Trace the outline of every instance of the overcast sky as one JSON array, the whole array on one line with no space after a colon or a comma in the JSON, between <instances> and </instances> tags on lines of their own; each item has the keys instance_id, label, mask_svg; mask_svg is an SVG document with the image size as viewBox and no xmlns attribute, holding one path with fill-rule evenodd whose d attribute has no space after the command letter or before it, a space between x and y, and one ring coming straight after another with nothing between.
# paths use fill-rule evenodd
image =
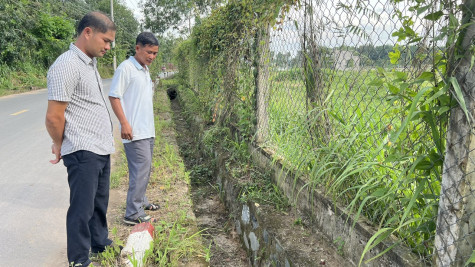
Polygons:
<instances>
[{"instance_id":1,"label":"overcast sky","mask_svg":"<svg viewBox=\"0 0 475 267\"><path fill-rule=\"evenodd\" d=\"M396 6L388 0L367 0L359 3L365 3L365 8L358 11L354 8L359 0L315 1L312 2L314 12L313 13L312 24L316 42L318 46L329 47L334 48L343 46L358 47L364 45L378 46L385 45L393 45L397 42L397 37L393 37L392 33L396 31L401 27L401 23L395 15L395 9L402 10L404 14L413 17L414 21L413 29L420 34L424 34L428 26L424 27L419 15L418 20L414 14L408 11L408 4L404 0ZM285 21L277 25L271 32L271 50L275 52L288 53L289 51L293 57L300 49L304 29L308 35L310 20L308 16L305 24L305 14L303 7L299 9L293 7L286 16ZM342 5L354 7L350 9L338 8ZM439 25L434 25L436 32Z\"/></svg>"},{"instance_id":2,"label":"overcast sky","mask_svg":"<svg viewBox=\"0 0 475 267\"><path fill-rule=\"evenodd\" d=\"M140 23L143 19L143 15L141 11L141 0L121 0L129 9L133 11L135 17Z\"/></svg>"}]
</instances>

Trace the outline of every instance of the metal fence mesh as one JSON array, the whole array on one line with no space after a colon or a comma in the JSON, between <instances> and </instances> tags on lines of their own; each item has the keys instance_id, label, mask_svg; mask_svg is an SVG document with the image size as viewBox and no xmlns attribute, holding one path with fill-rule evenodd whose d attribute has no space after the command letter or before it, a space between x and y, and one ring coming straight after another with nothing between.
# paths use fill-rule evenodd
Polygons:
<instances>
[{"instance_id":1,"label":"metal fence mesh","mask_svg":"<svg viewBox=\"0 0 475 267\"><path fill-rule=\"evenodd\" d=\"M450 11L450 4L443 8L440 1L427 2L427 8L411 9L407 2L378 1L331 1L307 0L294 7L270 30L269 47L269 71L266 82L268 87L258 108L265 110L265 118L258 118L258 131L263 136L261 143L269 148L291 168L305 173L312 182L337 195L354 216L364 215L376 225L389 229L425 263L431 265L445 253L463 265L475 248L473 228L461 225L461 221L474 221L473 146L469 140L472 135L470 126L448 134L449 124L466 125L466 114L462 111L455 122L450 117L453 90L444 90L439 72L434 74L434 66L438 66L449 54L446 37L440 39L440 31L451 19L439 20L417 19L441 9ZM443 233L442 224L448 229L464 227L463 234L440 239L436 250L434 242L438 226ZM466 210L453 216L439 210L440 196L445 194L451 206L447 209ZM461 151L451 162L444 160L445 154L455 146ZM401 36L408 33L407 27L420 37L414 42L405 42ZM461 253L450 254L452 246L465 246ZM410 26L403 18L414 17ZM422 79L432 73L437 79ZM454 14L454 18L461 19L461 14ZM474 112L466 102L469 113ZM466 83L472 90L474 84ZM469 160L462 161L465 154ZM461 182L466 186L461 190Z\"/></svg>"}]
</instances>

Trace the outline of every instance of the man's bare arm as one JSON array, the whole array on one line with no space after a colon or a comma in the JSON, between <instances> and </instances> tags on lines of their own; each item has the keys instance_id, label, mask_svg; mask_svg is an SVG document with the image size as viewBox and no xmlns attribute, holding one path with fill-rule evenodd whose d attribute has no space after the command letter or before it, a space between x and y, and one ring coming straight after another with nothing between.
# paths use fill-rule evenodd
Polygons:
<instances>
[{"instance_id":1,"label":"man's bare arm","mask_svg":"<svg viewBox=\"0 0 475 267\"><path fill-rule=\"evenodd\" d=\"M110 103L113 110L121 125L121 137L122 139L131 140L133 139L133 134L132 129L126 117L124 112L119 98L114 98L116 97L109 96Z\"/></svg>"},{"instance_id":2,"label":"man's bare arm","mask_svg":"<svg viewBox=\"0 0 475 267\"><path fill-rule=\"evenodd\" d=\"M61 147L63 140L64 131L65 125L65 111L68 104L67 102L64 102L49 100L48 105L45 122L46 127L49 134L53 141L52 148L52 153L55 154L55 159L50 161L53 165L59 162L61 158Z\"/></svg>"}]
</instances>

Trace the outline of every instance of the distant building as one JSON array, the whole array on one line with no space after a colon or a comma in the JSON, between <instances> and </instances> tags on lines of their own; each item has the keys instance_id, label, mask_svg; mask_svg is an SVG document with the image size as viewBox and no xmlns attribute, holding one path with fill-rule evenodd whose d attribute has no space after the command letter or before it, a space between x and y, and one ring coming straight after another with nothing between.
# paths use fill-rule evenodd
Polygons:
<instances>
[{"instance_id":1,"label":"distant building","mask_svg":"<svg viewBox=\"0 0 475 267\"><path fill-rule=\"evenodd\" d=\"M354 69L358 69L360 65L360 58L359 56L355 56L352 51L341 50L335 49L333 52L334 68L338 70Z\"/></svg>"}]
</instances>

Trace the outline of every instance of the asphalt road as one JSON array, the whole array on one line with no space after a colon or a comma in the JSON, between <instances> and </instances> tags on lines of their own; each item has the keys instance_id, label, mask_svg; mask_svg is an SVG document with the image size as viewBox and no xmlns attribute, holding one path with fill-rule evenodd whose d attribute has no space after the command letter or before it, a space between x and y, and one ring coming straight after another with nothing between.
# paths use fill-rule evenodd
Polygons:
<instances>
[{"instance_id":1,"label":"asphalt road","mask_svg":"<svg viewBox=\"0 0 475 267\"><path fill-rule=\"evenodd\" d=\"M53 166L48 160L53 159L50 147L51 141L44 124L47 105L47 90L43 90L0 98L0 222L0 266L45 266L52 267L59 266L63 267L67 266L66 250L66 232L65 221L69 200L69 192L66 169L61 162ZM109 92L110 80L104 80L105 92ZM117 122L115 115L111 112L114 123L117 131Z\"/></svg>"}]
</instances>

